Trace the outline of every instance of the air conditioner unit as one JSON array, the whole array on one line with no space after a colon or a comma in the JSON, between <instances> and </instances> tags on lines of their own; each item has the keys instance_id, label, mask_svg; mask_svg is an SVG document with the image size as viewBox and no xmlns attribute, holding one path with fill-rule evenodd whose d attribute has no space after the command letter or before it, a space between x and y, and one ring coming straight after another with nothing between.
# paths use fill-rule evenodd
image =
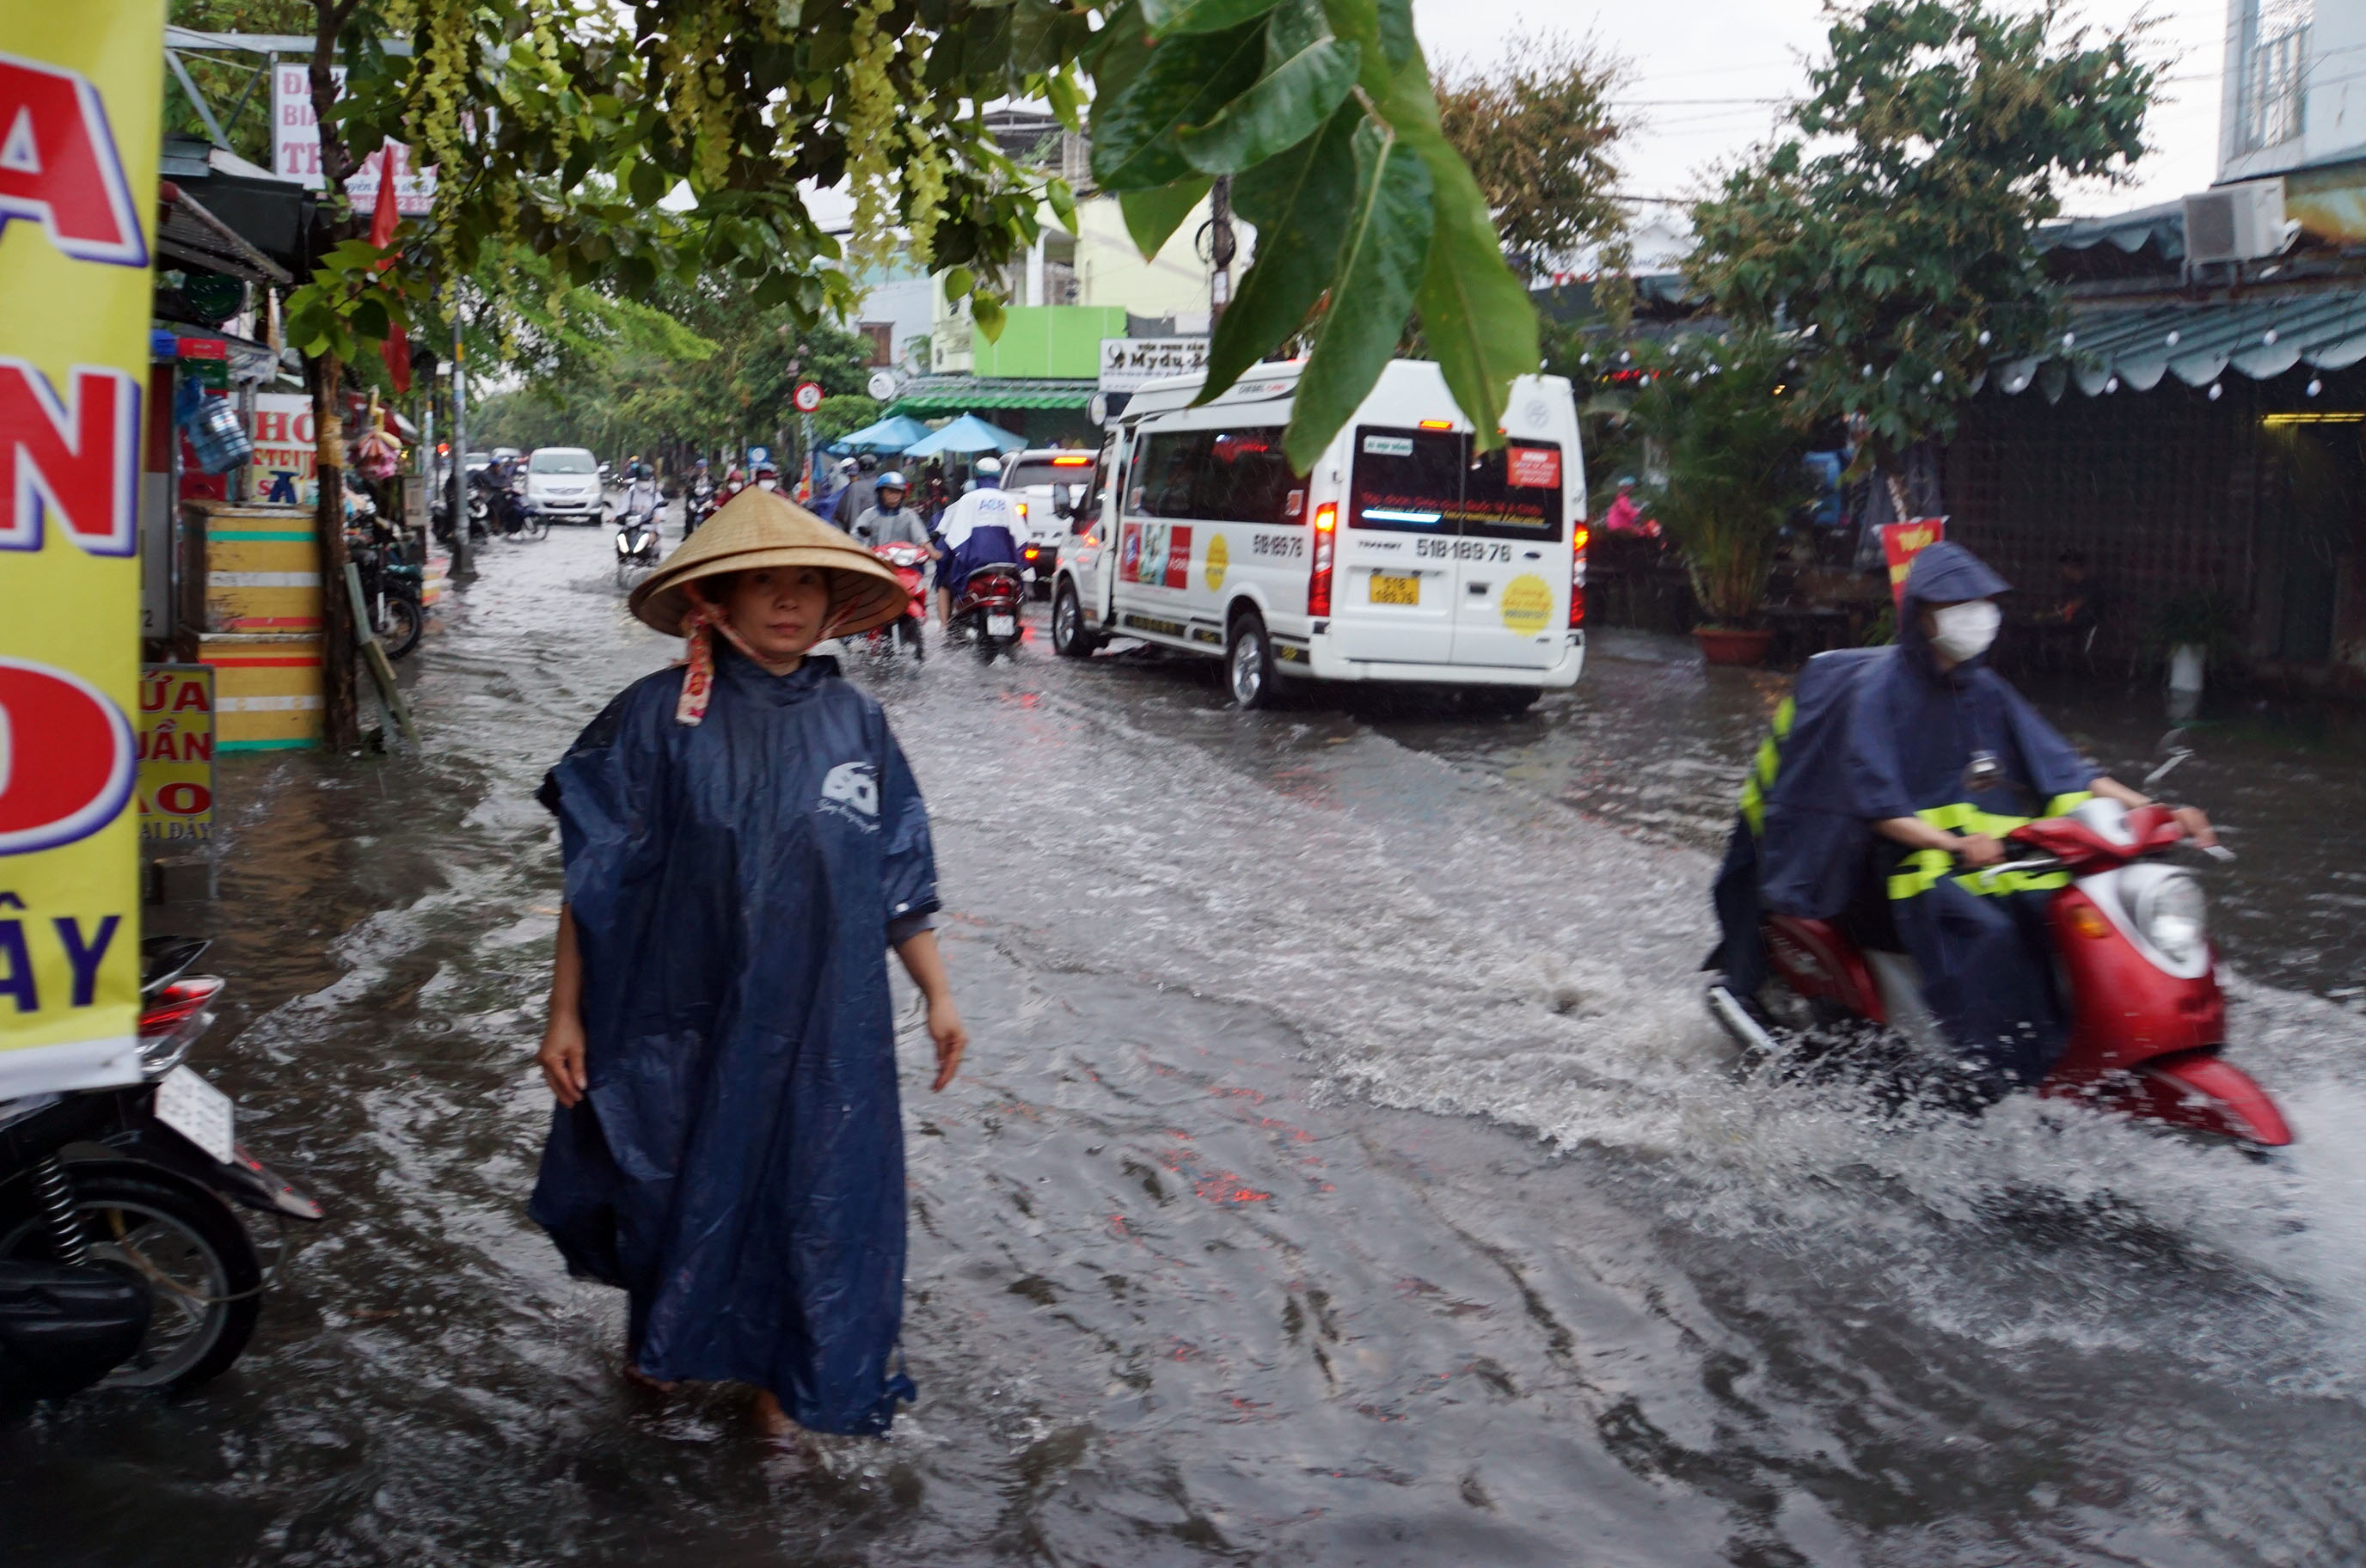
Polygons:
<instances>
[{"instance_id":1,"label":"air conditioner unit","mask_svg":"<svg viewBox=\"0 0 2366 1568\"><path fill-rule=\"evenodd\" d=\"M2281 254L2296 236L2299 225L2284 217L2284 183L2278 177L2231 184L2183 197L2187 260L2196 264L2251 261Z\"/></svg>"}]
</instances>

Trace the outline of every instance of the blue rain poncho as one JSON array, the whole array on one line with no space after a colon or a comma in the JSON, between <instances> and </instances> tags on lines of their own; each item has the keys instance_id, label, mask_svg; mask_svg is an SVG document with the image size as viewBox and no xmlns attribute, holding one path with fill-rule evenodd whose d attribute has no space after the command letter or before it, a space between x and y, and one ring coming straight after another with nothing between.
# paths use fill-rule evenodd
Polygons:
<instances>
[{"instance_id":1,"label":"blue rain poncho","mask_svg":"<svg viewBox=\"0 0 2366 1568\"><path fill-rule=\"evenodd\" d=\"M569 902L580 948L589 1092L576 1107L557 1109L531 1206L576 1274L628 1291L630 1359L650 1378L736 1381L772 1391L799 1425L831 1433L883 1433L914 1385L895 1368L902 1306L907 1205L886 951L938 908L929 824L916 783L877 704L838 677L834 660L809 657L794 674L776 676L720 647L711 703L702 724L676 721L682 669L648 675L611 702L548 775L539 797L560 819Z\"/></svg>"},{"instance_id":2,"label":"blue rain poncho","mask_svg":"<svg viewBox=\"0 0 2366 1568\"><path fill-rule=\"evenodd\" d=\"M1949 831L2004 833L2019 822L2074 807L2100 772L1979 657L1942 671L1920 624L1924 608L2007 592L2009 585L1962 546L1940 543L1919 554L1910 569L1895 647L1824 655L1809 660L1757 760L1715 895L1725 938L1720 959L1739 995L1749 995L1764 976L1755 931L1758 910L1853 922L1861 940L1907 950L1921 968L1925 1001L1993 1090L2034 1081L2060 1052L2066 1015L2053 987L2043 907L2059 874L1988 881L1960 874L1944 851L1910 851L1875 834L1876 822L1917 815ZM1990 782L1974 789L1971 767L1983 755L1996 763Z\"/></svg>"}]
</instances>

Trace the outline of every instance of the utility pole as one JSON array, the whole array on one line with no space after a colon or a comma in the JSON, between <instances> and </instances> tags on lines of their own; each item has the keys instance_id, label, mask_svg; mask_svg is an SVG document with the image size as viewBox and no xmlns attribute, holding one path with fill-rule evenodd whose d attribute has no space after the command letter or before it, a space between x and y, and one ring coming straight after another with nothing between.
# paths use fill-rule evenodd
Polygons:
<instances>
[{"instance_id":1,"label":"utility pole","mask_svg":"<svg viewBox=\"0 0 2366 1568\"><path fill-rule=\"evenodd\" d=\"M1219 175L1211 187L1211 258L1213 270L1211 280L1211 331L1230 302L1231 279L1230 271L1237 253L1230 200L1230 175Z\"/></svg>"},{"instance_id":2,"label":"utility pole","mask_svg":"<svg viewBox=\"0 0 2366 1568\"><path fill-rule=\"evenodd\" d=\"M452 574L456 579L467 577L472 569L468 500L466 401L464 348L456 297L451 366L451 443L453 457L450 501L453 533L451 548Z\"/></svg>"}]
</instances>

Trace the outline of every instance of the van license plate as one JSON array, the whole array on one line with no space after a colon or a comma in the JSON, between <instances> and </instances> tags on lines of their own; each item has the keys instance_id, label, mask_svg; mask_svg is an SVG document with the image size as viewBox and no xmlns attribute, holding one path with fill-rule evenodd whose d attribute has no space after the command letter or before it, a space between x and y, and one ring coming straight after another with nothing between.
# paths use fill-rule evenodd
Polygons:
<instances>
[{"instance_id":1,"label":"van license plate","mask_svg":"<svg viewBox=\"0 0 2366 1568\"><path fill-rule=\"evenodd\" d=\"M1015 635L1017 630L1017 621L1015 616L1008 615L992 614L987 616L988 635L999 637Z\"/></svg>"},{"instance_id":2,"label":"van license plate","mask_svg":"<svg viewBox=\"0 0 2366 1568\"><path fill-rule=\"evenodd\" d=\"M1398 575L1374 572L1369 579L1369 602L1375 604L1418 605L1420 579L1417 575Z\"/></svg>"}]
</instances>

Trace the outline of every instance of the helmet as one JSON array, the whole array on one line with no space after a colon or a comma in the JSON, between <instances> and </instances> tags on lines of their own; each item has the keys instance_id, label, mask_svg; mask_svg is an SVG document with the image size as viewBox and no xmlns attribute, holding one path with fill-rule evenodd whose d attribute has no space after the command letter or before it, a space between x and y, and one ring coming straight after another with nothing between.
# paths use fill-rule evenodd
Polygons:
<instances>
[{"instance_id":1,"label":"helmet","mask_svg":"<svg viewBox=\"0 0 2366 1568\"><path fill-rule=\"evenodd\" d=\"M755 472L760 475L768 474L777 475L778 471L776 464L768 458L758 463L755 468Z\"/></svg>"},{"instance_id":2,"label":"helmet","mask_svg":"<svg viewBox=\"0 0 2366 1568\"><path fill-rule=\"evenodd\" d=\"M858 466L855 457L850 457L842 459L838 465L839 471L843 474L851 474L857 471Z\"/></svg>"},{"instance_id":3,"label":"helmet","mask_svg":"<svg viewBox=\"0 0 2366 1568\"><path fill-rule=\"evenodd\" d=\"M859 454L859 468L865 472L870 472L877 468L877 460L875 455L869 453Z\"/></svg>"},{"instance_id":4,"label":"helmet","mask_svg":"<svg viewBox=\"0 0 2366 1568\"><path fill-rule=\"evenodd\" d=\"M649 465L636 462L631 468L631 477L637 479L648 478L650 474Z\"/></svg>"},{"instance_id":5,"label":"helmet","mask_svg":"<svg viewBox=\"0 0 2366 1568\"><path fill-rule=\"evenodd\" d=\"M999 476L1002 470L1002 465L998 458L989 456L979 459L975 466L975 471L980 477L992 476Z\"/></svg>"},{"instance_id":6,"label":"helmet","mask_svg":"<svg viewBox=\"0 0 2366 1568\"><path fill-rule=\"evenodd\" d=\"M881 475L876 483L876 490L906 490L909 488L904 475L899 470L888 470Z\"/></svg>"}]
</instances>

